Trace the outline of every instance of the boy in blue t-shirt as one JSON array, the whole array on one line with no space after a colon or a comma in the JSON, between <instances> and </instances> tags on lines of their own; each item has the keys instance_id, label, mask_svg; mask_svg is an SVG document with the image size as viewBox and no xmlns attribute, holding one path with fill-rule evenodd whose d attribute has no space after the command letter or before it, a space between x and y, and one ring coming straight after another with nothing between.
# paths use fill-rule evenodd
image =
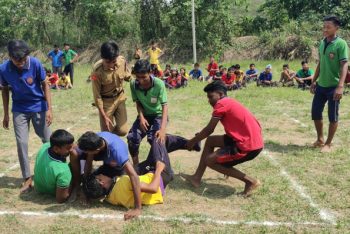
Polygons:
<instances>
[{"instance_id":1,"label":"boy in blue t-shirt","mask_svg":"<svg viewBox=\"0 0 350 234\"><path fill-rule=\"evenodd\" d=\"M200 67L199 63L195 63L194 65L194 69L191 70L189 74L189 75L191 78L192 79L199 80L197 81L202 81L203 79L203 75L201 69L198 67Z\"/></svg>"},{"instance_id":2,"label":"boy in blue t-shirt","mask_svg":"<svg viewBox=\"0 0 350 234\"><path fill-rule=\"evenodd\" d=\"M246 71L245 78L246 81L249 82L253 80L254 81L256 81L259 75L259 71L255 68L255 64L253 62L251 65L250 63L250 67L249 70Z\"/></svg>"},{"instance_id":3,"label":"boy in blue t-shirt","mask_svg":"<svg viewBox=\"0 0 350 234\"><path fill-rule=\"evenodd\" d=\"M269 63L269 65L267 65L264 72L263 72L259 75L259 79L257 81L257 86L273 86L277 85L277 83L272 81L272 73L271 71L272 67Z\"/></svg>"},{"instance_id":4,"label":"boy in blue t-shirt","mask_svg":"<svg viewBox=\"0 0 350 234\"><path fill-rule=\"evenodd\" d=\"M33 57L29 56L30 50L27 44L21 40L11 40L7 47L10 59L4 62L0 67L0 83L3 87L2 91L3 107L4 111L3 126L5 129L9 129L9 86L11 86L12 94L12 102L13 124L16 137L18 156L24 181L23 185L21 189L21 193L28 191L32 186L32 181L30 169L30 161L28 155L28 150L29 128L31 122L35 130L35 132L41 139L43 143L48 142L51 134L49 127L52 122L52 118L51 97L49 85L45 80L46 76L45 71L39 60Z\"/></svg>"}]
</instances>

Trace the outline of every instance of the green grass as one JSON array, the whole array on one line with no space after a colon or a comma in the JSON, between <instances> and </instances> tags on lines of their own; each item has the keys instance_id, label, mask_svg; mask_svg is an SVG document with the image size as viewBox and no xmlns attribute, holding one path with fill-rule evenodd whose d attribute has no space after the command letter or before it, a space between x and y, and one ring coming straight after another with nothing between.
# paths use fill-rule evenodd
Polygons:
<instances>
[{"instance_id":1,"label":"green grass","mask_svg":"<svg viewBox=\"0 0 350 234\"><path fill-rule=\"evenodd\" d=\"M53 217L49 218L14 215L0 216L0 233L93 233L119 232L128 233L254 233L346 233L350 225L350 202L349 151L346 145L350 139L349 97L345 96L340 109L341 118L340 126L335 139L335 152L325 156L309 146L315 139L313 124L310 118L310 111L312 96L309 92L291 88L260 88L252 84L247 88L239 91L229 92L229 96L235 98L244 104L259 120L263 128L266 148L298 183L305 187L306 191L319 206L333 212L337 219L337 226L316 226L268 227L244 225L227 226L205 223L204 219L248 221L303 222L323 222L317 211L292 188L289 181L280 175L280 168L272 164L268 158L262 154L257 159L237 167L245 172L259 179L264 183L250 199L244 199L236 195L243 189L243 184L233 179L224 180L223 176L209 169L205 173L201 187L195 190L177 175L167 189L164 205L144 207L143 214L176 218L193 218L194 222L187 224L172 218L167 223L148 220L136 220L129 222L107 220L103 221L86 219L75 217ZM92 69L88 66L77 66L74 90L52 90L54 118L52 129L65 128L75 125L70 131L77 138L87 130L99 131L99 124L97 110L91 106L92 100L91 84L84 82ZM70 211L78 211L82 213L109 214L114 213L122 214L126 209L96 202L87 208L78 201L72 204L57 205L52 197L39 195L35 192L19 196L18 189L21 182L20 170L18 168L9 172L0 179L0 210L61 212ZM208 122L212 111L203 92L204 83L191 82L187 88L168 92L169 104L169 119L168 132L190 138ZM18 161L12 126L10 131L1 130L0 139L0 173ZM175 173L193 173L198 163L200 154L195 152L179 151L170 155ZM273 65L274 79L279 78L279 73L285 61L260 61L256 63L259 70L269 63ZM35 155L41 144L31 128L29 151L33 154L32 161L33 167ZM129 97L127 102L128 114L128 122L130 127L136 116L136 108ZM149 147L144 141L141 147L141 159L146 157ZM290 61L290 67L296 71L300 66L300 61ZM241 67L246 68L250 61L240 61ZM220 125L214 134L223 134L223 129ZM305 123L304 127L289 118L293 118ZM130 98L129 89L126 85L127 94ZM0 107L0 116L4 115ZM238 63L234 61L225 65Z\"/></svg>"}]
</instances>

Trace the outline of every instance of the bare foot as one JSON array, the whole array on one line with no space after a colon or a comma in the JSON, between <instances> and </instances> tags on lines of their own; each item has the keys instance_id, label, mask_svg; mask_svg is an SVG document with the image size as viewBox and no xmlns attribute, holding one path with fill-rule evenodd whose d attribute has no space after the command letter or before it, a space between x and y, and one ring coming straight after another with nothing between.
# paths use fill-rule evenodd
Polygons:
<instances>
[{"instance_id":1,"label":"bare foot","mask_svg":"<svg viewBox=\"0 0 350 234\"><path fill-rule=\"evenodd\" d=\"M21 188L20 191L21 194L29 192L32 188L32 178L27 178L29 179L26 179L23 183Z\"/></svg>"},{"instance_id":2,"label":"bare foot","mask_svg":"<svg viewBox=\"0 0 350 234\"><path fill-rule=\"evenodd\" d=\"M185 180L189 182L196 188L198 188L200 185L200 181L197 180L193 175L189 175L181 173L180 172L180 176L185 179Z\"/></svg>"},{"instance_id":3,"label":"bare foot","mask_svg":"<svg viewBox=\"0 0 350 234\"><path fill-rule=\"evenodd\" d=\"M332 152L332 148L333 149L330 144L326 144L321 148L320 152L323 153L328 153Z\"/></svg>"},{"instance_id":4,"label":"bare foot","mask_svg":"<svg viewBox=\"0 0 350 234\"><path fill-rule=\"evenodd\" d=\"M324 146L324 142L320 140L318 140L314 142L313 145L314 148L322 148Z\"/></svg>"},{"instance_id":5,"label":"bare foot","mask_svg":"<svg viewBox=\"0 0 350 234\"><path fill-rule=\"evenodd\" d=\"M242 196L246 198L252 195L253 191L258 188L261 184L262 183L258 180L254 183L246 183L244 191L241 193L239 194Z\"/></svg>"}]
</instances>

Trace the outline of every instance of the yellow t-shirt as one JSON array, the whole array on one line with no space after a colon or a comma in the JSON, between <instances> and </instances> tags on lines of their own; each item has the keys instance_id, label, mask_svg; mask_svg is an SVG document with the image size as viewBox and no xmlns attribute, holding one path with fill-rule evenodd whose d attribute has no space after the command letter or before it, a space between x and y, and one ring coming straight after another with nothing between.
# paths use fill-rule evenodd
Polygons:
<instances>
[{"instance_id":1,"label":"yellow t-shirt","mask_svg":"<svg viewBox=\"0 0 350 234\"><path fill-rule=\"evenodd\" d=\"M159 59L158 61L159 56L162 52L162 50L158 48L157 48L154 50L153 51L151 47L150 49L149 47L148 52L150 59L150 63L153 64L159 64Z\"/></svg>"},{"instance_id":2,"label":"yellow t-shirt","mask_svg":"<svg viewBox=\"0 0 350 234\"><path fill-rule=\"evenodd\" d=\"M241 70L239 70L239 74L235 74L236 76L236 80L235 78L236 82L238 82L242 80L244 76L244 72Z\"/></svg>"},{"instance_id":3,"label":"yellow t-shirt","mask_svg":"<svg viewBox=\"0 0 350 234\"><path fill-rule=\"evenodd\" d=\"M67 85L71 83L70 77L68 76L67 75L64 81L61 77L59 80L58 85L61 86L66 87Z\"/></svg>"},{"instance_id":4,"label":"yellow t-shirt","mask_svg":"<svg viewBox=\"0 0 350 234\"><path fill-rule=\"evenodd\" d=\"M116 205L121 205L127 208L134 208L134 197L132 187L129 176L125 175L124 176L118 177L114 186L112 190L106 198L105 200L111 204ZM163 202L163 198L160 187L157 192L153 194L141 192L141 202L143 205L162 204ZM139 176L140 182L143 183L150 184L153 178L154 174L152 173L147 173L147 174Z\"/></svg>"}]
</instances>

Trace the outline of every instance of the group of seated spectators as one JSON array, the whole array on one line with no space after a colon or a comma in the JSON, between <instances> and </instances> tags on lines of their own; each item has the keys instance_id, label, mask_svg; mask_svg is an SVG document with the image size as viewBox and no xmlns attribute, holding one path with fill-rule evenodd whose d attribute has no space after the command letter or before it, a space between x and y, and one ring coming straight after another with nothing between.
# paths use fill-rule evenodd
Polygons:
<instances>
[{"instance_id":1,"label":"group of seated spectators","mask_svg":"<svg viewBox=\"0 0 350 234\"><path fill-rule=\"evenodd\" d=\"M52 73L50 69L46 68L45 67L46 75L46 81L48 82L51 89L58 89L56 90L65 89L71 89L72 87L70 77L63 72L57 73Z\"/></svg>"}]
</instances>

